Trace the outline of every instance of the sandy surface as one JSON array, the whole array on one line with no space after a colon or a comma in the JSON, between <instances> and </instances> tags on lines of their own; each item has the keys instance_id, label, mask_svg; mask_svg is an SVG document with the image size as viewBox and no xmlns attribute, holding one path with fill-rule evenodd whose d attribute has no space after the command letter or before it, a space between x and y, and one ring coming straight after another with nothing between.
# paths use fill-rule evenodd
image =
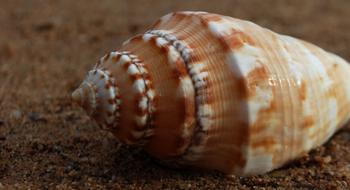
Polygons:
<instances>
[{"instance_id":1,"label":"sandy surface","mask_svg":"<svg viewBox=\"0 0 350 190\"><path fill-rule=\"evenodd\" d=\"M243 178L238 177L226 178L223 174L212 172L173 170L159 165L153 159L138 148L119 146L115 139L108 133L100 130L80 109L71 105L69 96L72 90L77 87L86 73L101 56L110 51L118 49L122 41L135 34L143 31L160 16L175 10L202 10L219 13L253 21L278 32L302 38L340 55L350 61L350 0L311 0L307 1L293 0L215 1L177 1L181 3L169 3L160 0L146 1L126 1L72 0L53 1L34 0L28 1L0 0L0 189L107 189L111 188L124 189L196 189L200 188L215 189L225 188L240 189L288 189L292 188L305 189L350 189L350 126L346 127L337 133L328 143L289 165L266 175Z\"/></svg>"}]
</instances>

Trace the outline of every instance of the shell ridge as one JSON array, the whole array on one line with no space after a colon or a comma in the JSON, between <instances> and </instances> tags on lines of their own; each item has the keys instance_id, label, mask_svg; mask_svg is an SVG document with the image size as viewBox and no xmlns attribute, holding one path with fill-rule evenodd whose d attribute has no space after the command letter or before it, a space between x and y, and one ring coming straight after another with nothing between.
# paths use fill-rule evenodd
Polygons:
<instances>
[{"instance_id":1,"label":"shell ridge","mask_svg":"<svg viewBox=\"0 0 350 190\"><path fill-rule=\"evenodd\" d=\"M138 125L138 129L131 132L131 133L137 140L139 145L143 145L147 144L148 140L153 134L153 128L152 115L155 110L153 103L154 96L151 91L152 91L152 83L149 77L148 72L146 68L138 57L130 52L125 51L120 53L123 56L127 56L130 61L130 65L126 68L128 75L133 76L141 75L141 78L134 81L135 87L140 95L138 99L137 106L138 110L140 110L141 114L135 117L136 123Z\"/></svg>"},{"instance_id":2,"label":"shell ridge","mask_svg":"<svg viewBox=\"0 0 350 190\"><path fill-rule=\"evenodd\" d=\"M195 83L195 87L197 91L196 101L196 106L198 107L196 111L197 115L197 124L194 133L193 137L190 144L181 158L180 163L194 162L202 157L203 157L203 152L207 142L208 138L208 132L212 125L212 109L210 104L206 100L206 96L211 96L203 94L202 90L206 89L208 85L206 81L207 76L206 72L202 72L207 68L201 63L196 64L192 63L193 64L189 64L190 73L193 75ZM210 14L203 12L197 14L193 14L190 12L182 12L178 13L190 16L194 21L200 24L205 26L207 30L213 34L208 25L208 21L205 17L212 14ZM222 36L217 36L214 32L214 37L220 37ZM215 17L220 16L214 14Z\"/></svg>"},{"instance_id":3,"label":"shell ridge","mask_svg":"<svg viewBox=\"0 0 350 190\"><path fill-rule=\"evenodd\" d=\"M118 97L118 86L112 85L114 82L112 77L111 77L109 72L100 67L100 64L99 67L89 72L87 77L85 81L84 81L82 85L87 85L89 89L94 92L88 93L93 96L89 102L92 112L87 113L98 121L102 120L101 122L97 122L102 129L107 129L112 128L109 126L114 126L118 125L117 116L113 113L118 112L119 106L116 100ZM107 100L102 97L108 97ZM100 111L102 108L103 112Z\"/></svg>"},{"instance_id":4,"label":"shell ridge","mask_svg":"<svg viewBox=\"0 0 350 190\"><path fill-rule=\"evenodd\" d=\"M194 90L194 94L195 116L196 123L194 131L191 135L198 133L200 133L202 126L199 118L201 117L199 110L198 112L199 105L198 101L200 101L198 98L198 87L204 87L205 85L204 81L200 81L200 77L201 71L199 70L195 70L191 67L190 63L191 57L191 50L187 44L179 39L169 31L165 30L148 30L144 35L144 40L147 41L151 38L156 38L156 39L160 38L164 39L167 43L161 44L157 44L158 47L168 47L168 46L172 47L183 61ZM181 156L179 157L185 157L188 153L191 145L194 138L191 138L190 144L185 147ZM185 128L182 134L184 138L189 138L188 133ZM168 61L173 62L172 59ZM154 35L151 37L148 35ZM196 129L200 129L197 132ZM201 85L198 84L202 82ZM182 161L177 161L180 162Z\"/></svg>"},{"instance_id":5,"label":"shell ridge","mask_svg":"<svg viewBox=\"0 0 350 190\"><path fill-rule=\"evenodd\" d=\"M145 113L145 115L138 116L140 115L135 116L135 121L138 126L138 129L132 129L131 134L137 140L139 144L146 144L148 138L154 133L149 131L152 130L150 124L151 123L150 119L154 109L152 103L154 97L149 96L151 89L151 82L149 79L147 70L142 64L141 60L135 55L130 52L126 51L122 51L120 52L116 51L107 54L103 57L100 60L96 65L95 68L104 69L103 66L108 63L113 64L118 64L122 66L126 69L126 73L130 76L135 78L136 76L141 75L140 79L137 79L133 82L134 88L141 95L138 99L137 105L137 109L141 109L140 113ZM116 111L115 116L117 122L120 118L120 113ZM115 101L118 105L118 110L121 102L119 99ZM116 122L115 123L114 127L120 123ZM129 144L134 142L129 140ZM113 81L113 86L117 86L116 85ZM118 97L119 93L115 96Z\"/></svg>"}]
</instances>

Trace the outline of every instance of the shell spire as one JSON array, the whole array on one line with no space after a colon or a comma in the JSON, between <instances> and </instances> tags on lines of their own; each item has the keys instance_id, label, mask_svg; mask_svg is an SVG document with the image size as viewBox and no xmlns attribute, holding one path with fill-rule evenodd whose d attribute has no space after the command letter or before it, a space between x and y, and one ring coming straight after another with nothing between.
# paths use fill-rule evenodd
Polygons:
<instances>
[{"instance_id":1,"label":"shell spire","mask_svg":"<svg viewBox=\"0 0 350 190\"><path fill-rule=\"evenodd\" d=\"M118 89L115 85L114 79L111 78L109 72L105 70L101 69L95 69L90 71L87 76L83 83L72 93L72 100L82 107L86 111L88 115L95 119L100 125L103 128L114 128L118 123L118 110L120 101L118 98Z\"/></svg>"},{"instance_id":2,"label":"shell spire","mask_svg":"<svg viewBox=\"0 0 350 190\"><path fill-rule=\"evenodd\" d=\"M350 72L350 66L345 60L316 46L298 39L275 33L250 22L219 15L202 12L178 12L166 15L156 22L150 30L126 41L120 50L105 55L88 74L81 86L72 95L72 99L85 109L90 116L95 119L101 127L110 131L123 143L141 145L152 155L158 159L171 163L221 171L230 174L244 175L261 174L277 168L327 141L350 117L350 86L347 81L347 77Z\"/></svg>"},{"instance_id":3,"label":"shell spire","mask_svg":"<svg viewBox=\"0 0 350 190\"><path fill-rule=\"evenodd\" d=\"M93 87L90 83L83 83L81 86L72 93L72 100L80 106L84 108L89 114L89 115L95 111L96 106L96 94Z\"/></svg>"}]
</instances>

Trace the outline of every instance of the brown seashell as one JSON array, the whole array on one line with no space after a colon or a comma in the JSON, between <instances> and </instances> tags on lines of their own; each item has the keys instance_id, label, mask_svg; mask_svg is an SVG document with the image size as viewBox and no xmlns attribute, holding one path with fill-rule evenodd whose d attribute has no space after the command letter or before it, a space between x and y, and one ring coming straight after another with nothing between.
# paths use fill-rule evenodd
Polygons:
<instances>
[{"instance_id":1,"label":"brown seashell","mask_svg":"<svg viewBox=\"0 0 350 190\"><path fill-rule=\"evenodd\" d=\"M350 69L346 61L311 44L288 36L277 34L250 22L219 15L202 12L178 12L163 16L148 32L136 36L125 42L121 50L109 53L100 60L72 96L102 128L109 130L123 143L141 145L154 157L167 162L221 171L230 174L242 175L261 174L277 168L325 142L350 118L350 85L346 83Z\"/></svg>"}]
</instances>

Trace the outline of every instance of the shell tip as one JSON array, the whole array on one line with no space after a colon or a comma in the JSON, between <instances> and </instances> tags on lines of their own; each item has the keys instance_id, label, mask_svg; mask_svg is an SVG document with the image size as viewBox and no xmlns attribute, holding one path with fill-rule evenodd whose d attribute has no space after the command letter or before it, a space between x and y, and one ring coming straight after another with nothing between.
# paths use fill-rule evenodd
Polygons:
<instances>
[{"instance_id":1,"label":"shell tip","mask_svg":"<svg viewBox=\"0 0 350 190\"><path fill-rule=\"evenodd\" d=\"M81 88L76 89L72 94L71 97L73 102L74 102L81 106L82 104L82 99Z\"/></svg>"}]
</instances>

